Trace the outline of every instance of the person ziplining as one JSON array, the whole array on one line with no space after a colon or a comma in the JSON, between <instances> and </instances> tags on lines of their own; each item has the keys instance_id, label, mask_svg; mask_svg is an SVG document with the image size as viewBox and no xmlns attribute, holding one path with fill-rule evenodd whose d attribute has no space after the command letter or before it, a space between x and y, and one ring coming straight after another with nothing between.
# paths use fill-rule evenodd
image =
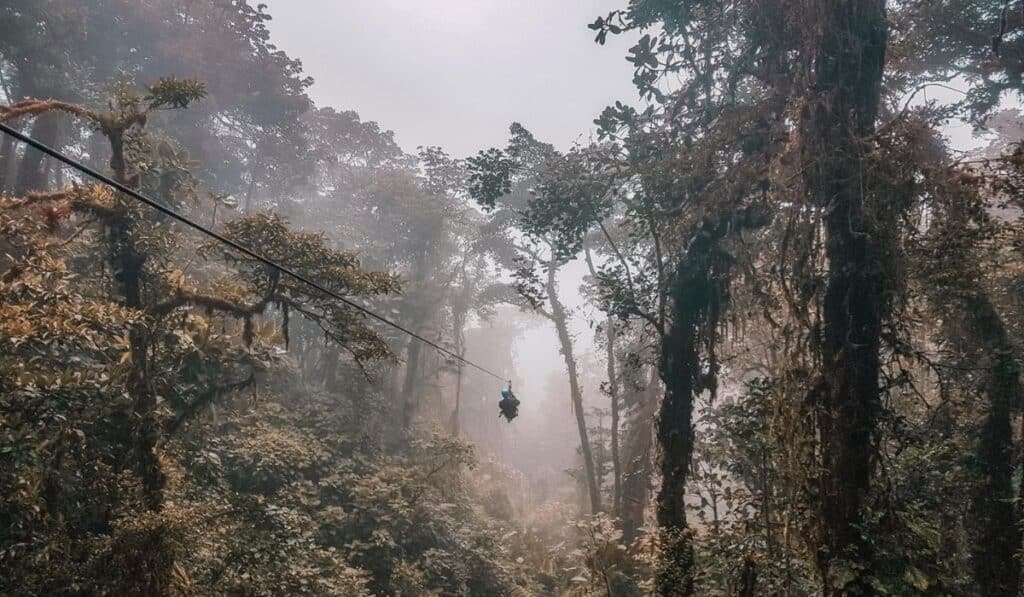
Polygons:
<instances>
[{"instance_id":1,"label":"person ziplining","mask_svg":"<svg viewBox=\"0 0 1024 597\"><path fill-rule=\"evenodd\" d=\"M520 402L516 397L512 390L512 384L510 379L507 387L500 390L502 398L499 402L499 416L504 416L509 423L518 416L518 409Z\"/></svg>"},{"instance_id":2,"label":"person ziplining","mask_svg":"<svg viewBox=\"0 0 1024 597\"><path fill-rule=\"evenodd\" d=\"M111 178L0 121L0 132L27 145L90 178L104 184L186 226L231 248L336 300L361 313L419 341L458 362L469 366L495 379L502 379L498 374L440 345L335 291L291 268L275 261L260 253L202 225L169 207ZM518 416L519 401L512 392L510 379L507 387L501 390L502 399L499 403L499 416L503 416L510 422Z\"/></svg>"}]
</instances>

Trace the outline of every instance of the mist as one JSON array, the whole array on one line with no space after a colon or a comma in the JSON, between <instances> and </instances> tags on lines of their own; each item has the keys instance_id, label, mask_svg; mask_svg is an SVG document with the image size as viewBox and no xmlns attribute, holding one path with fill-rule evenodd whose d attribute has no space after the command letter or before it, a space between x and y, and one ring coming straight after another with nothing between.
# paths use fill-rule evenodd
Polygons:
<instances>
[{"instance_id":1,"label":"mist","mask_svg":"<svg viewBox=\"0 0 1024 597\"><path fill-rule=\"evenodd\" d=\"M888 0L777 0L749 3L646 0L494 1L0 0L0 595L420 595L693 596L1018 595L1022 589L1024 333L1024 118L1020 110L1024 23L1015 3L980 0L957 4Z\"/></svg>"}]
</instances>

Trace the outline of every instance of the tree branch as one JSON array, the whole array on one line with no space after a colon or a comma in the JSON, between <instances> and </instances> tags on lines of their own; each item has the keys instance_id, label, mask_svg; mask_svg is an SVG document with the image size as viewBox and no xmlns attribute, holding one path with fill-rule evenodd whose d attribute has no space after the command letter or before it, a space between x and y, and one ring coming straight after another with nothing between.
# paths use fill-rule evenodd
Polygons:
<instances>
[{"instance_id":1,"label":"tree branch","mask_svg":"<svg viewBox=\"0 0 1024 597\"><path fill-rule=\"evenodd\" d=\"M37 116L52 111L60 111L92 122L102 127L104 120L98 113L74 104L55 100L48 100L28 99L6 106L0 106L0 122L6 123L21 118Z\"/></svg>"},{"instance_id":2,"label":"tree branch","mask_svg":"<svg viewBox=\"0 0 1024 597\"><path fill-rule=\"evenodd\" d=\"M211 404L220 396L228 392L240 390L252 384L255 380L255 371L250 370L249 375L244 379L223 385L210 387L194 401L189 404L174 418L169 421L165 427L165 432L168 437L172 435L203 409Z\"/></svg>"},{"instance_id":3,"label":"tree branch","mask_svg":"<svg viewBox=\"0 0 1024 597\"><path fill-rule=\"evenodd\" d=\"M270 297L266 297L258 302L251 305L240 304L219 297L198 294L183 290L179 290L175 296L170 299L151 308L149 313L156 318L163 317L180 308L188 306L204 308L229 314L238 317L244 317L262 313L270 301Z\"/></svg>"}]
</instances>

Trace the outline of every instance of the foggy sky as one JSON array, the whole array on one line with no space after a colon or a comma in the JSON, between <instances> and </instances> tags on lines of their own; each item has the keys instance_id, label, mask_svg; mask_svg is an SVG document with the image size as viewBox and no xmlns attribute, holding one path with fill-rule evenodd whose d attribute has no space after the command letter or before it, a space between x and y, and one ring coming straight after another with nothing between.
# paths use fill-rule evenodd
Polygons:
<instances>
[{"instance_id":1,"label":"foggy sky","mask_svg":"<svg viewBox=\"0 0 1024 597\"><path fill-rule=\"evenodd\" d=\"M467 157L491 146L505 146L511 121L520 121L542 139L565 149L577 140L585 142L601 109L617 100L636 104L631 65L624 59L632 39L612 39L604 46L597 45L587 24L610 11L627 5L625 0L265 0L274 19L270 24L273 43L304 64L305 72L317 80L310 93L318 105L358 111L363 119L378 121L383 128L393 130L400 145L410 153L419 146L439 145L456 157ZM518 391L526 409L536 405L551 373L565 371L553 329L548 325L531 328L516 345L517 367L525 383ZM571 307L583 302L577 290L585 267L571 263L561 280L563 300ZM574 321L580 358L593 344L586 313L578 313ZM587 394L598 388L583 388Z\"/></svg>"},{"instance_id":2,"label":"foggy sky","mask_svg":"<svg viewBox=\"0 0 1024 597\"><path fill-rule=\"evenodd\" d=\"M592 128L592 121L605 106L617 100L635 102L631 65L623 59L631 43L615 38L603 47L596 44L587 24L611 10L625 6L627 0L265 0L274 19L270 24L274 43L304 63L306 72L317 80L311 94L318 104L356 110L363 118L378 121L384 128L394 130L402 148L411 152L421 145L439 145L457 157L466 157L488 147L505 145L509 122L520 121L542 138L564 148Z\"/></svg>"}]
</instances>

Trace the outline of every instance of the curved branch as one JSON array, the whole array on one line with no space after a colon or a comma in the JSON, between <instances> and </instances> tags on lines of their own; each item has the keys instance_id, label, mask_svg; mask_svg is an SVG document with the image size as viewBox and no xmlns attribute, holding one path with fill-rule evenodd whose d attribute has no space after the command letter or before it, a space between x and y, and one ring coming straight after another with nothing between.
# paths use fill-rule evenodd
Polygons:
<instances>
[{"instance_id":1,"label":"curved branch","mask_svg":"<svg viewBox=\"0 0 1024 597\"><path fill-rule=\"evenodd\" d=\"M21 197L0 200L0 210L13 210L27 208L38 204L67 201L70 208L77 211L90 213L108 222L122 213L114 208L96 201L85 199L81 187L71 187L59 191L37 192L30 192Z\"/></svg>"},{"instance_id":2,"label":"curved branch","mask_svg":"<svg viewBox=\"0 0 1024 597\"><path fill-rule=\"evenodd\" d=\"M104 120L98 113L74 104L55 100L48 100L28 99L6 106L0 106L0 122L6 123L21 118L32 117L54 111L62 112L90 121L99 126L103 126Z\"/></svg>"},{"instance_id":3,"label":"curved branch","mask_svg":"<svg viewBox=\"0 0 1024 597\"><path fill-rule=\"evenodd\" d=\"M218 297L209 295L203 295L179 289L173 298L152 307L149 311L154 318L161 318L180 308L188 306L205 308L238 317L246 317L262 313L270 302L275 298L273 294L268 294L261 300L251 305L242 304Z\"/></svg>"},{"instance_id":4,"label":"curved branch","mask_svg":"<svg viewBox=\"0 0 1024 597\"><path fill-rule=\"evenodd\" d=\"M43 192L31 192L22 197L12 198L8 198L0 201L0 209L11 210L24 208L41 203L62 201L72 199L72 191L66 190Z\"/></svg>"}]
</instances>

